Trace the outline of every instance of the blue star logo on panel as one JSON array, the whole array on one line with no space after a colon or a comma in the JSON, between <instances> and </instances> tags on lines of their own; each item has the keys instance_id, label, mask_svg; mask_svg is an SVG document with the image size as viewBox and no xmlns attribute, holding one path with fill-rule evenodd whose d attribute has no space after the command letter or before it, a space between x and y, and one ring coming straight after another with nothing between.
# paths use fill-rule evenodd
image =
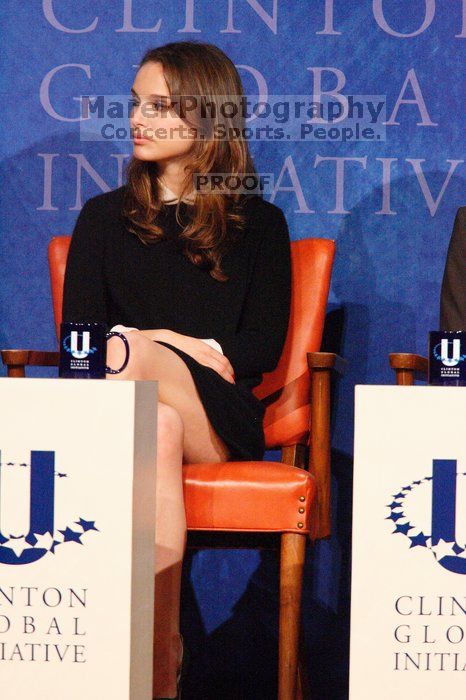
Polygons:
<instances>
[{"instance_id":1,"label":"blue star logo on panel","mask_svg":"<svg viewBox=\"0 0 466 700\"><path fill-rule=\"evenodd\" d=\"M430 550L438 564L452 573L466 575L466 472L457 473L457 460L441 459L434 459L432 475L414 481L401 488L399 492L391 496L391 502L386 506L390 511L386 518L394 527L391 534L401 534L410 540L409 549L422 548ZM462 516L462 527L458 515Z\"/></svg>"},{"instance_id":2,"label":"blue star logo on panel","mask_svg":"<svg viewBox=\"0 0 466 700\"><path fill-rule=\"evenodd\" d=\"M55 554L57 546L70 542L84 545L90 531L99 531L93 520L87 520L82 517L64 528L58 529L55 523L55 477L67 478L67 473L55 472L55 453L51 451L31 451L30 463L10 461L4 462L0 461L0 493L2 497L0 504L0 564L20 565L33 563L48 554ZM24 500L24 494L29 497L29 523L24 528L25 532L12 534L10 530L11 522L2 512L9 497L14 500ZM12 529L19 530L17 521Z\"/></svg>"}]
</instances>

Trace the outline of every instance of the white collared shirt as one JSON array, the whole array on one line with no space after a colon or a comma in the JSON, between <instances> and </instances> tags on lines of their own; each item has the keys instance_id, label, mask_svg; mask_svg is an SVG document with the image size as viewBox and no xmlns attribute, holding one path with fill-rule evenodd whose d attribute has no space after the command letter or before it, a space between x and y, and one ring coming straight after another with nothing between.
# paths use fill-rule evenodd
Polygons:
<instances>
[{"instance_id":1,"label":"white collared shirt","mask_svg":"<svg viewBox=\"0 0 466 700\"><path fill-rule=\"evenodd\" d=\"M166 185L160 178L156 178L159 184L161 189L161 200L165 203L174 203L174 204L178 201L179 197L170 189ZM181 199L181 201L189 203L193 203L195 196L195 190L191 190L193 191Z\"/></svg>"}]
</instances>

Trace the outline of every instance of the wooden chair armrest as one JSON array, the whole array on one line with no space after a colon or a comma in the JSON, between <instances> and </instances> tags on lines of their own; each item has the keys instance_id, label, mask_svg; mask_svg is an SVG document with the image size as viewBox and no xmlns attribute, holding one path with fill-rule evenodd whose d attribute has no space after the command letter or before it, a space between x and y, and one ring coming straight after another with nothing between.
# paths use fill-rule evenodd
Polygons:
<instances>
[{"instance_id":1,"label":"wooden chair armrest","mask_svg":"<svg viewBox=\"0 0 466 700\"><path fill-rule=\"evenodd\" d=\"M414 385L415 371L423 375L427 375L428 367L428 359L420 355L409 353L392 353L388 355L391 368L395 370L396 374L396 381L398 385Z\"/></svg>"},{"instance_id":2,"label":"wooden chair armrest","mask_svg":"<svg viewBox=\"0 0 466 700\"><path fill-rule=\"evenodd\" d=\"M323 352L307 352L308 369L319 370L329 370L331 369L341 375L345 374L347 361L335 353Z\"/></svg>"},{"instance_id":3,"label":"wooden chair armrest","mask_svg":"<svg viewBox=\"0 0 466 700\"><path fill-rule=\"evenodd\" d=\"M25 377L25 366L59 366L59 352L49 351L24 350L20 349L7 349L1 351L1 356L3 364L7 366L7 373L8 377Z\"/></svg>"}]
</instances>

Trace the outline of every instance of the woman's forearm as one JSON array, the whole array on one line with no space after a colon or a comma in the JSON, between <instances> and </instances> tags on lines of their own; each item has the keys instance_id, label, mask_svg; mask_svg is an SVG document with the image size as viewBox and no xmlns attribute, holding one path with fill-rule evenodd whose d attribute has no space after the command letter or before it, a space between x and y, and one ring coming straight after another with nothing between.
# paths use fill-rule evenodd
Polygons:
<instances>
[{"instance_id":1,"label":"woman's forearm","mask_svg":"<svg viewBox=\"0 0 466 700\"><path fill-rule=\"evenodd\" d=\"M165 342L169 342L173 341L176 334L174 331L167 329L147 329L145 330L141 330L140 332L151 340L157 340Z\"/></svg>"},{"instance_id":2,"label":"woman's forearm","mask_svg":"<svg viewBox=\"0 0 466 700\"><path fill-rule=\"evenodd\" d=\"M212 368L230 383L235 383L234 372L233 368L227 357L224 356L222 352L211 346L205 339L201 339L178 333L168 329L145 329L147 330L138 331L151 340L166 342L173 345L192 357L200 363Z\"/></svg>"}]
</instances>

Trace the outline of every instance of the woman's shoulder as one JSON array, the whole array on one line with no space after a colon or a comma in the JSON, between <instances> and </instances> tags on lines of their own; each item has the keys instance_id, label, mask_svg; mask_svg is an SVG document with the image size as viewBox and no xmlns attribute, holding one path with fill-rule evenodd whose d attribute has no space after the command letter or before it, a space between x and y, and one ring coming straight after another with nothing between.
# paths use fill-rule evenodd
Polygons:
<instances>
[{"instance_id":1,"label":"woman's shoulder","mask_svg":"<svg viewBox=\"0 0 466 700\"><path fill-rule=\"evenodd\" d=\"M127 186L128 185L122 185L122 186L107 192L104 192L87 199L83 206L87 211L100 212L98 211L109 212L115 214L119 212L123 203L124 196Z\"/></svg>"},{"instance_id":2,"label":"woman's shoulder","mask_svg":"<svg viewBox=\"0 0 466 700\"><path fill-rule=\"evenodd\" d=\"M251 223L257 223L265 220L268 223L278 218L284 218L284 214L282 209L276 205L266 200L261 196L253 194L246 194L241 196L240 202L241 206ZM91 197L86 201L84 205L87 209L98 210L109 210L113 212L117 211L123 204L125 194L128 186L125 184L117 188Z\"/></svg>"},{"instance_id":3,"label":"woman's shoulder","mask_svg":"<svg viewBox=\"0 0 466 700\"><path fill-rule=\"evenodd\" d=\"M285 214L281 208L257 195L246 195L243 205L243 211L245 212L247 221L247 229L250 236L250 241L257 245L266 241L268 247L277 248L282 248L290 245L290 234Z\"/></svg>"},{"instance_id":4,"label":"woman's shoulder","mask_svg":"<svg viewBox=\"0 0 466 700\"><path fill-rule=\"evenodd\" d=\"M275 232L275 237L289 236L285 214L281 208L260 196L255 194L245 194L240 197L240 210L244 213L246 220L247 241L258 244L265 234L271 235ZM103 225L107 224L113 227L119 222L123 223L122 214L125 194L129 185L125 184L117 188L94 196L85 201L83 208L84 213Z\"/></svg>"},{"instance_id":5,"label":"woman's shoulder","mask_svg":"<svg viewBox=\"0 0 466 700\"><path fill-rule=\"evenodd\" d=\"M245 210L252 216L260 217L265 215L268 218L273 218L277 216L284 215L282 209L276 205L265 199L262 196L254 194L246 194L242 196L241 203Z\"/></svg>"},{"instance_id":6,"label":"woman's shoulder","mask_svg":"<svg viewBox=\"0 0 466 700\"><path fill-rule=\"evenodd\" d=\"M249 229L256 231L258 235L273 230L288 232L286 218L282 209L278 206L264 199L258 195L245 195L242 201L242 207L247 219Z\"/></svg>"}]
</instances>

